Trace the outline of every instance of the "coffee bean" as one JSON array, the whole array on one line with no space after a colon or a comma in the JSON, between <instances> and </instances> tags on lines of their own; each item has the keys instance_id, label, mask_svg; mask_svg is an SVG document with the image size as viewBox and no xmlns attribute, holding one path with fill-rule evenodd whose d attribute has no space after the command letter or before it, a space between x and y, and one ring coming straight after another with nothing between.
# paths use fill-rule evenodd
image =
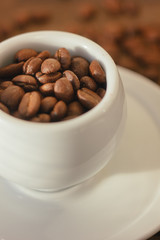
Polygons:
<instances>
[{"instance_id":1,"label":"coffee bean","mask_svg":"<svg viewBox=\"0 0 160 240\"><path fill-rule=\"evenodd\" d=\"M53 83L54 82L60 78L61 78L62 75L61 72L57 72L48 74L44 74L41 72L37 72L36 75L35 75L38 80L41 84L49 83Z\"/></svg>"},{"instance_id":2,"label":"coffee bean","mask_svg":"<svg viewBox=\"0 0 160 240\"><path fill-rule=\"evenodd\" d=\"M3 90L12 85L13 85L13 82L11 81L4 81L0 83L0 89L4 89Z\"/></svg>"},{"instance_id":3,"label":"coffee bean","mask_svg":"<svg viewBox=\"0 0 160 240\"><path fill-rule=\"evenodd\" d=\"M104 39L99 39L99 42L98 42L110 55L114 60L116 62L118 61L121 55L121 53L117 43L112 41L113 40L108 39L110 40L106 40L106 38Z\"/></svg>"},{"instance_id":4,"label":"coffee bean","mask_svg":"<svg viewBox=\"0 0 160 240\"><path fill-rule=\"evenodd\" d=\"M67 115L70 116L78 116L84 113L85 111L83 107L78 101L73 101L75 102L71 102L68 106Z\"/></svg>"},{"instance_id":5,"label":"coffee bean","mask_svg":"<svg viewBox=\"0 0 160 240\"><path fill-rule=\"evenodd\" d=\"M63 101L58 101L55 105L50 115L51 115L52 122L53 121L58 121L62 120L65 116L67 112L67 106L65 102Z\"/></svg>"},{"instance_id":6,"label":"coffee bean","mask_svg":"<svg viewBox=\"0 0 160 240\"><path fill-rule=\"evenodd\" d=\"M54 87L55 83L47 83L43 84L43 85L39 87L40 92L44 95L47 96L54 95Z\"/></svg>"},{"instance_id":7,"label":"coffee bean","mask_svg":"<svg viewBox=\"0 0 160 240\"><path fill-rule=\"evenodd\" d=\"M94 78L97 83L104 83L106 82L106 78L105 73L101 66L97 60L93 60L90 64L89 67L90 73L93 78Z\"/></svg>"},{"instance_id":8,"label":"coffee bean","mask_svg":"<svg viewBox=\"0 0 160 240\"><path fill-rule=\"evenodd\" d=\"M21 87L13 85L10 86L4 90L1 94L1 99L0 97L1 102L5 105L12 111L16 110L25 92L24 91Z\"/></svg>"},{"instance_id":9,"label":"coffee bean","mask_svg":"<svg viewBox=\"0 0 160 240\"><path fill-rule=\"evenodd\" d=\"M98 88L96 92L101 98L103 98L106 92L107 91L103 88Z\"/></svg>"},{"instance_id":10,"label":"coffee bean","mask_svg":"<svg viewBox=\"0 0 160 240\"><path fill-rule=\"evenodd\" d=\"M75 73L69 70L67 70L63 72L64 75L67 79L68 80L70 81L74 89L74 90L78 90L80 87L80 82L78 78Z\"/></svg>"},{"instance_id":11,"label":"coffee bean","mask_svg":"<svg viewBox=\"0 0 160 240\"><path fill-rule=\"evenodd\" d=\"M23 66L24 62L19 62L21 63L16 63L10 64L6 66L0 68L0 77L3 78L10 78L22 73Z\"/></svg>"},{"instance_id":12,"label":"coffee bean","mask_svg":"<svg viewBox=\"0 0 160 240\"><path fill-rule=\"evenodd\" d=\"M121 0L103 0L102 5L103 3L103 7L108 13L116 15L121 13L122 9Z\"/></svg>"},{"instance_id":13,"label":"coffee bean","mask_svg":"<svg viewBox=\"0 0 160 240\"><path fill-rule=\"evenodd\" d=\"M39 71L40 71L41 66L42 62L41 58L37 57L32 57L30 58L24 63L23 68L23 72L26 74L34 75L35 74Z\"/></svg>"},{"instance_id":14,"label":"coffee bean","mask_svg":"<svg viewBox=\"0 0 160 240\"><path fill-rule=\"evenodd\" d=\"M15 56L15 60L19 62L28 60L29 58L37 56L38 53L33 49L27 48L26 49L22 49L17 52Z\"/></svg>"},{"instance_id":15,"label":"coffee bean","mask_svg":"<svg viewBox=\"0 0 160 240\"><path fill-rule=\"evenodd\" d=\"M13 116L19 119L23 119L19 112L18 111L17 109L16 111L12 112L12 116Z\"/></svg>"},{"instance_id":16,"label":"coffee bean","mask_svg":"<svg viewBox=\"0 0 160 240\"><path fill-rule=\"evenodd\" d=\"M57 99L55 97L49 96L44 98L43 98L41 102L40 111L44 113L50 113L53 108L57 102Z\"/></svg>"},{"instance_id":17,"label":"coffee bean","mask_svg":"<svg viewBox=\"0 0 160 240\"><path fill-rule=\"evenodd\" d=\"M73 57L71 61L71 70L76 74L79 79L84 76L88 75L89 71L89 62L85 59L82 57Z\"/></svg>"},{"instance_id":18,"label":"coffee bean","mask_svg":"<svg viewBox=\"0 0 160 240\"><path fill-rule=\"evenodd\" d=\"M139 49L143 48L144 43L143 43L142 39L138 36L134 37L135 36L131 36L129 37L125 39L124 39L123 43L122 43L125 50L126 51L129 53L133 53L135 49L136 51L137 47Z\"/></svg>"},{"instance_id":19,"label":"coffee bean","mask_svg":"<svg viewBox=\"0 0 160 240\"><path fill-rule=\"evenodd\" d=\"M119 64L124 67L127 68L134 70L136 70L138 66L137 67L137 62L131 57L124 55L119 59ZM140 58L140 52L141 51L137 52L139 55L139 56L136 56L137 59L141 59Z\"/></svg>"},{"instance_id":20,"label":"coffee bean","mask_svg":"<svg viewBox=\"0 0 160 240\"><path fill-rule=\"evenodd\" d=\"M146 26L142 28L141 27L142 33L144 37L147 41L148 42L154 43L158 43L160 40L160 35L159 26Z\"/></svg>"},{"instance_id":21,"label":"coffee bean","mask_svg":"<svg viewBox=\"0 0 160 240\"><path fill-rule=\"evenodd\" d=\"M51 58L47 58L49 59L44 60L41 66L41 72L46 74L53 73L54 73L60 70L61 66L58 60Z\"/></svg>"},{"instance_id":22,"label":"coffee bean","mask_svg":"<svg viewBox=\"0 0 160 240\"><path fill-rule=\"evenodd\" d=\"M151 79L155 82L159 82L158 81L160 78L160 73L159 68L158 70L156 66L154 66L150 65L152 66L147 66L147 67L141 70L141 74L145 76L150 79Z\"/></svg>"},{"instance_id":23,"label":"coffee bean","mask_svg":"<svg viewBox=\"0 0 160 240\"><path fill-rule=\"evenodd\" d=\"M1 95L4 90L0 88L0 97L1 99Z\"/></svg>"},{"instance_id":24,"label":"coffee bean","mask_svg":"<svg viewBox=\"0 0 160 240\"><path fill-rule=\"evenodd\" d=\"M146 46L144 45L139 45L135 46L135 49L130 49L129 55L131 56L127 56L128 60L129 60L130 57L130 61L128 62L132 61L132 62L136 60L136 61L140 62L144 62L145 61L146 51ZM121 58L118 60L123 63L122 64L126 61L122 61L125 60L126 56L123 57L122 55Z\"/></svg>"},{"instance_id":25,"label":"coffee bean","mask_svg":"<svg viewBox=\"0 0 160 240\"><path fill-rule=\"evenodd\" d=\"M15 60L19 62L17 63L10 64L4 67L0 68L0 108L12 115L18 118L30 121L39 122L55 122L74 118L86 112L98 104L105 93L106 85L107 87L105 73L98 61L94 60L90 63L85 58L78 56L73 56L72 59L68 50L64 48L59 48L52 58L49 50L44 50L39 53L32 49L21 49L16 53Z\"/></svg>"},{"instance_id":26,"label":"coffee bean","mask_svg":"<svg viewBox=\"0 0 160 240\"><path fill-rule=\"evenodd\" d=\"M55 82L54 91L55 95L58 99L63 100L63 101L68 103L68 102L72 101L72 100L74 96L74 92L71 82L67 80L68 79L64 77L59 79Z\"/></svg>"},{"instance_id":27,"label":"coffee bean","mask_svg":"<svg viewBox=\"0 0 160 240\"><path fill-rule=\"evenodd\" d=\"M41 97L39 93L40 92L35 91L26 93L25 94L22 99L19 105L18 111L21 116L25 119L25 118L27 119L35 116L39 110L41 101Z\"/></svg>"},{"instance_id":28,"label":"coffee bean","mask_svg":"<svg viewBox=\"0 0 160 240\"><path fill-rule=\"evenodd\" d=\"M36 56L42 59L44 61L46 59L51 57L51 55L49 51L47 50L45 50L41 52Z\"/></svg>"},{"instance_id":29,"label":"coffee bean","mask_svg":"<svg viewBox=\"0 0 160 240\"><path fill-rule=\"evenodd\" d=\"M9 110L4 104L0 102L0 110L1 110L9 114L10 113Z\"/></svg>"},{"instance_id":30,"label":"coffee bean","mask_svg":"<svg viewBox=\"0 0 160 240\"><path fill-rule=\"evenodd\" d=\"M31 16L30 12L23 8L24 9L18 9L18 11L15 11L14 18L14 20L18 28L22 28L28 25L31 21Z\"/></svg>"},{"instance_id":31,"label":"coffee bean","mask_svg":"<svg viewBox=\"0 0 160 240\"><path fill-rule=\"evenodd\" d=\"M105 24L103 29L104 31L104 35L106 36L107 40L109 40L113 42L118 42L123 38L124 34L124 29L123 25L117 22L108 22L110 23Z\"/></svg>"},{"instance_id":32,"label":"coffee bean","mask_svg":"<svg viewBox=\"0 0 160 240\"><path fill-rule=\"evenodd\" d=\"M37 81L33 76L27 75L18 75L12 79L12 82L17 85L23 87L24 90L27 91L32 91L37 89L38 87Z\"/></svg>"},{"instance_id":33,"label":"coffee bean","mask_svg":"<svg viewBox=\"0 0 160 240\"><path fill-rule=\"evenodd\" d=\"M136 15L139 11L138 5L137 5L135 1L126 1L128 0L124 1L122 8L124 8L122 10L123 12L128 14L131 15Z\"/></svg>"},{"instance_id":34,"label":"coffee bean","mask_svg":"<svg viewBox=\"0 0 160 240\"><path fill-rule=\"evenodd\" d=\"M0 38L2 38L2 40L3 40L9 36L12 35L15 27L15 23L7 20L8 18L6 19L1 21L0 26L0 36L1 34Z\"/></svg>"},{"instance_id":35,"label":"coffee bean","mask_svg":"<svg viewBox=\"0 0 160 240\"><path fill-rule=\"evenodd\" d=\"M77 15L78 15L80 19L85 20L85 21L88 20L92 19L95 15L97 10L95 5L92 3L86 2L88 3L83 3L79 6Z\"/></svg>"},{"instance_id":36,"label":"coffee bean","mask_svg":"<svg viewBox=\"0 0 160 240\"><path fill-rule=\"evenodd\" d=\"M35 122L39 122L46 123L51 121L51 118L49 114L42 113L40 114L39 114L36 116L30 119L31 121Z\"/></svg>"},{"instance_id":37,"label":"coffee bean","mask_svg":"<svg viewBox=\"0 0 160 240\"><path fill-rule=\"evenodd\" d=\"M160 67L160 50L159 52L155 51L154 51L151 49L147 49L145 53L145 56L143 60L146 64L150 65L154 65L158 67L159 65Z\"/></svg>"},{"instance_id":38,"label":"coffee bean","mask_svg":"<svg viewBox=\"0 0 160 240\"><path fill-rule=\"evenodd\" d=\"M78 89L77 94L78 98L81 104L88 109L92 109L94 107L101 101L101 97L97 94L91 90L86 88L83 88L79 90Z\"/></svg>"},{"instance_id":39,"label":"coffee bean","mask_svg":"<svg viewBox=\"0 0 160 240\"><path fill-rule=\"evenodd\" d=\"M54 56L55 56L55 57L60 63L63 70L64 68L64 70L69 68L71 63L71 57L69 51L65 48L59 48L56 52Z\"/></svg>"},{"instance_id":40,"label":"coffee bean","mask_svg":"<svg viewBox=\"0 0 160 240\"><path fill-rule=\"evenodd\" d=\"M69 115L71 116L67 116L63 118L63 122L64 121L76 118L78 116L76 115Z\"/></svg>"},{"instance_id":41,"label":"coffee bean","mask_svg":"<svg viewBox=\"0 0 160 240\"><path fill-rule=\"evenodd\" d=\"M84 87L89 89L93 91L96 91L97 87L97 85L95 81L90 77L89 76L85 76L81 78L80 81L81 87Z\"/></svg>"},{"instance_id":42,"label":"coffee bean","mask_svg":"<svg viewBox=\"0 0 160 240\"><path fill-rule=\"evenodd\" d=\"M32 21L38 23L43 23L49 20L50 16L50 13L47 9L43 8L38 8L36 7L32 13Z\"/></svg>"}]
</instances>

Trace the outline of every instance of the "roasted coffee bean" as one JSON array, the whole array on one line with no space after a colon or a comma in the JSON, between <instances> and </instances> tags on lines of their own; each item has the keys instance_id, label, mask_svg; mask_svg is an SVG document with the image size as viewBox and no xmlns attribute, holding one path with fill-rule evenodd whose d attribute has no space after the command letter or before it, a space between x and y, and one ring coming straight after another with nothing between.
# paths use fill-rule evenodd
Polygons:
<instances>
[{"instance_id":1,"label":"roasted coffee bean","mask_svg":"<svg viewBox=\"0 0 160 240\"><path fill-rule=\"evenodd\" d=\"M24 74L22 75L18 75L12 79L12 82L15 84L24 88L24 90L28 91L32 91L37 89L38 87L37 81L34 77L29 75L24 75Z\"/></svg>"},{"instance_id":2,"label":"roasted coffee bean","mask_svg":"<svg viewBox=\"0 0 160 240\"><path fill-rule=\"evenodd\" d=\"M55 59L51 58L47 58L49 59L44 60L41 66L41 72L47 74L54 73L60 70L61 66L59 61Z\"/></svg>"},{"instance_id":3,"label":"roasted coffee bean","mask_svg":"<svg viewBox=\"0 0 160 240\"><path fill-rule=\"evenodd\" d=\"M72 22L72 25L69 25L64 28L65 30L65 31L77 34L82 34L83 30L82 31L82 26L77 22Z\"/></svg>"},{"instance_id":4,"label":"roasted coffee bean","mask_svg":"<svg viewBox=\"0 0 160 240\"><path fill-rule=\"evenodd\" d=\"M21 63L16 63L10 64L6 66L0 68L0 78L10 78L15 76L21 74L23 70L23 66L24 62L19 62Z\"/></svg>"},{"instance_id":5,"label":"roasted coffee bean","mask_svg":"<svg viewBox=\"0 0 160 240\"><path fill-rule=\"evenodd\" d=\"M22 49L17 52L15 56L15 60L19 62L28 60L29 58L37 56L38 53L33 49L27 48L26 49Z\"/></svg>"},{"instance_id":6,"label":"roasted coffee bean","mask_svg":"<svg viewBox=\"0 0 160 240\"><path fill-rule=\"evenodd\" d=\"M12 111L16 110L22 98L25 93L23 89L21 87L13 85L10 86L4 90L3 91L0 98L1 102L5 105Z\"/></svg>"},{"instance_id":7,"label":"roasted coffee bean","mask_svg":"<svg viewBox=\"0 0 160 240\"><path fill-rule=\"evenodd\" d=\"M159 26L146 26L142 28L142 33L144 37L147 41L147 42L152 43L158 43L160 40L160 35Z\"/></svg>"},{"instance_id":8,"label":"roasted coffee bean","mask_svg":"<svg viewBox=\"0 0 160 240\"><path fill-rule=\"evenodd\" d=\"M42 113L40 114L39 114L36 116L30 119L31 121L35 122L39 122L46 123L51 121L51 118L49 114Z\"/></svg>"},{"instance_id":9,"label":"roasted coffee bean","mask_svg":"<svg viewBox=\"0 0 160 240\"><path fill-rule=\"evenodd\" d=\"M124 34L124 29L123 25L117 22L111 22L107 23L105 26L104 24L103 32L104 30L104 35L107 39L108 40L112 41L113 42L118 42L123 38Z\"/></svg>"},{"instance_id":10,"label":"roasted coffee bean","mask_svg":"<svg viewBox=\"0 0 160 240\"><path fill-rule=\"evenodd\" d=\"M80 81L81 87L84 87L89 89L93 91L96 91L97 87L97 85L95 81L90 77L89 76L85 76L81 78Z\"/></svg>"},{"instance_id":11,"label":"roasted coffee bean","mask_svg":"<svg viewBox=\"0 0 160 240\"><path fill-rule=\"evenodd\" d=\"M19 112L18 111L17 109L16 111L12 112L12 116L17 117L15 118L23 119Z\"/></svg>"},{"instance_id":12,"label":"roasted coffee bean","mask_svg":"<svg viewBox=\"0 0 160 240\"><path fill-rule=\"evenodd\" d=\"M124 40L122 44L123 44L123 46L124 50L128 52L129 53L133 53L134 51L134 50L143 48L144 44L142 40L139 36L133 37L135 36L130 36L132 37L129 37L125 39Z\"/></svg>"},{"instance_id":13,"label":"roasted coffee bean","mask_svg":"<svg viewBox=\"0 0 160 240\"><path fill-rule=\"evenodd\" d=\"M67 116L63 118L63 122L64 121L76 118L78 116L76 115L69 115L71 116Z\"/></svg>"},{"instance_id":14,"label":"roasted coffee bean","mask_svg":"<svg viewBox=\"0 0 160 240\"><path fill-rule=\"evenodd\" d=\"M127 57L131 59L132 63L134 61L138 62L142 62L141 63L145 61L146 51L146 46L144 45L138 45L134 47L136 48L134 49L130 49L129 56L127 56ZM123 63L126 57L125 55L124 56L120 56L122 57L118 60Z\"/></svg>"},{"instance_id":15,"label":"roasted coffee bean","mask_svg":"<svg viewBox=\"0 0 160 240\"><path fill-rule=\"evenodd\" d=\"M69 102L73 100L74 95L74 91L71 83L67 78L64 77L59 79L55 82L54 91L55 95L59 100L63 100L63 101L68 103Z\"/></svg>"},{"instance_id":16,"label":"roasted coffee bean","mask_svg":"<svg viewBox=\"0 0 160 240\"><path fill-rule=\"evenodd\" d=\"M1 99L1 95L4 90L0 88L0 97Z\"/></svg>"},{"instance_id":17,"label":"roasted coffee bean","mask_svg":"<svg viewBox=\"0 0 160 240\"><path fill-rule=\"evenodd\" d=\"M23 72L26 74L34 75L35 74L39 71L40 71L41 66L42 62L41 58L37 57L32 57L30 58L24 63L23 68Z\"/></svg>"},{"instance_id":18,"label":"roasted coffee bean","mask_svg":"<svg viewBox=\"0 0 160 240\"><path fill-rule=\"evenodd\" d=\"M9 36L13 34L13 31L15 27L15 23L7 20L9 18L5 18L5 20L2 20L0 24L0 38L4 39L3 40Z\"/></svg>"},{"instance_id":19,"label":"roasted coffee bean","mask_svg":"<svg viewBox=\"0 0 160 240\"><path fill-rule=\"evenodd\" d=\"M81 57L73 57L71 61L71 70L76 74L79 79L84 76L88 75L89 71L89 63L85 58Z\"/></svg>"},{"instance_id":20,"label":"roasted coffee bean","mask_svg":"<svg viewBox=\"0 0 160 240\"><path fill-rule=\"evenodd\" d=\"M74 116L72 115L77 116L78 116L84 113L85 112L84 107L77 101L73 101L75 102L71 102L68 106L67 115L70 116Z\"/></svg>"},{"instance_id":21,"label":"roasted coffee bean","mask_svg":"<svg viewBox=\"0 0 160 240\"><path fill-rule=\"evenodd\" d=\"M90 64L89 67L90 73L93 78L94 78L97 83L104 83L106 82L106 78L105 73L101 66L97 60L93 60Z\"/></svg>"},{"instance_id":22,"label":"roasted coffee bean","mask_svg":"<svg viewBox=\"0 0 160 240\"><path fill-rule=\"evenodd\" d=\"M54 87L55 83L45 83L47 84L43 84L43 85L39 87L40 92L44 95L47 96L54 95Z\"/></svg>"},{"instance_id":23,"label":"roasted coffee bean","mask_svg":"<svg viewBox=\"0 0 160 240\"><path fill-rule=\"evenodd\" d=\"M80 87L80 82L78 78L75 74L75 73L69 70L67 70L63 72L64 75L67 79L68 80L70 81L74 89L74 90L78 90Z\"/></svg>"},{"instance_id":24,"label":"roasted coffee bean","mask_svg":"<svg viewBox=\"0 0 160 240\"><path fill-rule=\"evenodd\" d=\"M4 104L0 102L0 110L1 110L9 114L10 113L9 110Z\"/></svg>"},{"instance_id":25,"label":"roasted coffee bean","mask_svg":"<svg viewBox=\"0 0 160 240\"><path fill-rule=\"evenodd\" d=\"M122 11L122 9L121 0L103 0L102 5L103 3L103 7L108 13L116 15L121 13Z\"/></svg>"},{"instance_id":26,"label":"roasted coffee bean","mask_svg":"<svg viewBox=\"0 0 160 240\"><path fill-rule=\"evenodd\" d=\"M151 49L147 49L146 52L145 56L143 60L143 62L144 62L149 65L153 65L154 67L154 65L158 67L159 65L160 67L160 52L154 51Z\"/></svg>"},{"instance_id":27,"label":"roasted coffee bean","mask_svg":"<svg viewBox=\"0 0 160 240\"><path fill-rule=\"evenodd\" d=\"M124 55L119 59L119 64L124 67L127 68L134 70L136 70L138 66L137 67L137 63L132 57ZM139 55L139 56L135 56L139 59L140 59L140 53L141 52L137 52Z\"/></svg>"},{"instance_id":28,"label":"roasted coffee bean","mask_svg":"<svg viewBox=\"0 0 160 240\"><path fill-rule=\"evenodd\" d=\"M42 59L44 61L46 59L51 57L51 55L49 51L47 50L45 50L41 52L36 56Z\"/></svg>"},{"instance_id":29,"label":"roasted coffee bean","mask_svg":"<svg viewBox=\"0 0 160 240\"><path fill-rule=\"evenodd\" d=\"M17 9L19 10L15 11L14 17L14 20L18 28L22 28L26 26L30 23L32 18L30 12L23 8L20 8L22 9Z\"/></svg>"},{"instance_id":30,"label":"roasted coffee bean","mask_svg":"<svg viewBox=\"0 0 160 240\"><path fill-rule=\"evenodd\" d=\"M52 58L49 51L45 50L39 53L32 49L22 49L17 52L15 59L19 63L14 63L4 67L0 68L0 108L2 108L11 115L21 119L37 122L55 122L74 118L86 112L98 104L105 93L106 85L107 87L105 73L98 61L94 60L90 62L84 58L79 56L73 56L72 59L68 50L64 48L59 48Z\"/></svg>"},{"instance_id":31,"label":"roasted coffee bean","mask_svg":"<svg viewBox=\"0 0 160 240\"><path fill-rule=\"evenodd\" d=\"M61 72L57 72L48 74L44 74L41 72L37 72L36 75L35 75L38 80L41 84L49 83L53 83L54 82L60 78L61 78L62 75Z\"/></svg>"},{"instance_id":32,"label":"roasted coffee bean","mask_svg":"<svg viewBox=\"0 0 160 240\"><path fill-rule=\"evenodd\" d=\"M103 38L101 43L101 38L98 43L109 53L114 60L115 62L119 62L118 61L121 55L121 53L117 43L110 40L109 41L107 40L108 41L105 40L104 42Z\"/></svg>"},{"instance_id":33,"label":"roasted coffee bean","mask_svg":"<svg viewBox=\"0 0 160 240\"><path fill-rule=\"evenodd\" d=\"M94 107L101 101L101 97L97 94L91 90L86 88L83 88L79 90L78 89L77 94L78 98L81 104L88 109L92 109Z\"/></svg>"},{"instance_id":34,"label":"roasted coffee bean","mask_svg":"<svg viewBox=\"0 0 160 240\"><path fill-rule=\"evenodd\" d=\"M0 83L0 89L4 89L3 90L12 85L13 85L13 82L11 81L4 81Z\"/></svg>"},{"instance_id":35,"label":"roasted coffee bean","mask_svg":"<svg viewBox=\"0 0 160 240\"><path fill-rule=\"evenodd\" d=\"M50 113L52 121L58 121L62 120L65 116L67 112L67 106L65 102L63 101L58 101L55 105L52 112Z\"/></svg>"},{"instance_id":36,"label":"roasted coffee bean","mask_svg":"<svg viewBox=\"0 0 160 240\"><path fill-rule=\"evenodd\" d=\"M151 64L151 66L144 68L141 70L141 74L145 76L150 79L151 79L155 82L159 82L158 81L160 78L160 73L159 69L155 66L152 66Z\"/></svg>"},{"instance_id":37,"label":"roasted coffee bean","mask_svg":"<svg viewBox=\"0 0 160 240\"><path fill-rule=\"evenodd\" d=\"M139 26L140 25L136 25L132 23L132 24L125 26L124 33L124 35L123 40L128 37L135 37L141 34L141 30Z\"/></svg>"},{"instance_id":38,"label":"roasted coffee bean","mask_svg":"<svg viewBox=\"0 0 160 240\"><path fill-rule=\"evenodd\" d=\"M31 118L35 116L39 110L41 101L41 97L39 93L40 92L34 91L32 92L25 93L25 94L22 99L19 105L18 110L19 114L25 119Z\"/></svg>"},{"instance_id":39,"label":"roasted coffee bean","mask_svg":"<svg viewBox=\"0 0 160 240\"><path fill-rule=\"evenodd\" d=\"M44 98L43 98L41 102L40 111L44 113L50 113L53 108L57 102L57 99L55 97L49 96Z\"/></svg>"},{"instance_id":40,"label":"roasted coffee bean","mask_svg":"<svg viewBox=\"0 0 160 240\"><path fill-rule=\"evenodd\" d=\"M50 13L47 9L43 8L36 8L32 13L32 21L38 23L43 23L47 21L47 19L48 21L50 17Z\"/></svg>"},{"instance_id":41,"label":"roasted coffee bean","mask_svg":"<svg viewBox=\"0 0 160 240\"><path fill-rule=\"evenodd\" d=\"M96 6L92 3L86 2L88 3L81 3L80 7L79 5L77 16L78 15L80 19L85 20L85 21L88 20L92 19L95 15L97 11Z\"/></svg>"},{"instance_id":42,"label":"roasted coffee bean","mask_svg":"<svg viewBox=\"0 0 160 240\"><path fill-rule=\"evenodd\" d=\"M106 92L107 91L103 88L98 88L96 92L101 98L103 98Z\"/></svg>"},{"instance_id":43,"label":"roasted coffee bean","mask_svg":"<svg viewBox=\"0 0 160 240\"><path fill-rule=\"evenodd\" d=\"M64 70L69 68L71 63L71 57L69 51L65 48L59 48L56 52L54 56L55 56L55 57L60 63L63 70L64 68Z\"/></svg>"},{"instance_id":44,"label":"roasted coffee bean","mask_svg":"<svg viewBox=\"0 0 160 240\"><path fill-rule=\"evenodd\" d=\"M139 11L138 5L137 5L135 1L126 1L128 0L124 1L124 2L122 6L123 9L122 10L123 12L128 14L131 15L136 15Z\"/></svg>"}]
</instances>

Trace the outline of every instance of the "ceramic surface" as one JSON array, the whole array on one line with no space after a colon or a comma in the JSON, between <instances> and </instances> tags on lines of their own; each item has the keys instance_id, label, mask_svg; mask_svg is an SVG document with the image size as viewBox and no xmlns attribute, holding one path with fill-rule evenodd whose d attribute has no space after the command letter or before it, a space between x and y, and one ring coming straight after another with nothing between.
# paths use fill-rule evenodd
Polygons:
<instances>
[{"instance_id":1,"label":"ceramic surface","mask_svg":"<svg viewBox=\"0 0 160 240\"><path fill-rule=\"evenodd\" d=\"M106 73L107 77L107 93L101 102L93 109L79 117L68 121L58 123L48 124L28 122L23 120L17 119L8 115L0 111L0 130L1 134L0 143L0 175L9 180L26 187L44 191L49 190L55 191L69 187L79 183L89 178L94 175L104 167L111 158L119 141L123 129L125 114L125 99L123 86L116 67L112 59L102 48L92 41L80 36L70 33L51 31L43 31L41 32L34 32L20 35L12 38L0 43L0 65L2 66L12 61L13 56L17 50L24 48L33 48L38 51L43 50L49 50L52 54L60 47L66 47L72 54L83 56L89 60L96 59L100 62Z\"/></svg>"},{"instance_id":2,"label":"ceramic surface","mask_svg":"<svg viewBox=\"0 0 160 240\"><path fill-rule=\"evenodd\" d=\"M128 107L127 120L124 134L116 154L106 167L93 178L73 188L63 191L55 193L43 193L24 189L8 183L0 178L0 239L7 240L45 240L83 240L145 240L160 229L160 125L160 88L148 80L137 74L119 67L120 72L124 85Z\"/></svg>"}]
</instances>

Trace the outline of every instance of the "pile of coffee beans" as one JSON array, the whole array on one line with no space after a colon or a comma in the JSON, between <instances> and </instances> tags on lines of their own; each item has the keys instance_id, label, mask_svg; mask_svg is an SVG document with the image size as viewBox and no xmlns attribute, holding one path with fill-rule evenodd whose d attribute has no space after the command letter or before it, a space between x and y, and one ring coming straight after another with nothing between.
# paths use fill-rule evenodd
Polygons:
<instances>
[{"instance_id":1,"label":"pile of coffee beans","mask_svg":"<svg viewBox=\"0 0 160 240\"><path fill-rule=\"evenodd\" d=\"M29 48L21 49L15 54L14 61L13 63L0 68L0 108L1 110L18 118L30 121L41 122L57 122L74 118L88 111L96 106L104 96L106 91L106 75L100 63L96 60L89 61L83 57L79 56L72 56L66 48L63 47L56 50L53 55L47 50L39 52Z\"/></svg>"},{"instance_id":2,"label":"pile of coffee beans","mask_svg":"<svg viewBox=\"0 0 160 240\"><path fill-rule=\"evenodd\" d=\"M79 1L73 0L56 0L52 1L48 0L39 0L37 5L37 1L33 1L7 0L1 2L0 15L0 41L20 33L38 30L60 30L79 34L88 38L96 42L104 48L109 53L116 63L116 64L132 70L141 74L147 77L160 85L160 25L159 14L160 2L157 0L148 0L147 2L143 0L97 0L87 1L83 0Z\"/></svg>"}]
</instances>

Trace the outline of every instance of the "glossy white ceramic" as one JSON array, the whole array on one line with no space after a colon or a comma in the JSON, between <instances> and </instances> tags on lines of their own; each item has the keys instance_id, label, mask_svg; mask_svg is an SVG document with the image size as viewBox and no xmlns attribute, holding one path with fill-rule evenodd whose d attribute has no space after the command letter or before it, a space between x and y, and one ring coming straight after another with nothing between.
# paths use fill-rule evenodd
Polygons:
<instances>
[{"instance_id":1,"label":"glossy white ceramic","mask_svg":"<svg viewBox=\"0 0 160 240\"><path fill-rule=\"evenodd\" d=\"M92 178L77 186L64 191L50 193L27 190L18 186L18 188L4 180L0 178L0 240L64 240L145 240L160 230L160 129L160 87L140 75L126 69L119 68L120 74L124 84L128 109L126 127L120 144L115 155L105 168Z\"/></svg>"},{"instance_id":2,"label":"glossy white ceramic","mask_svg":"<svg viewBox=\"0 0 160 240\"><path fill-rule=\"evenodd\" d=\"M29 188L41 190L43 191L48 190L57 191L77 184L91 177L104 167L111 158L120 139L123 128L125 117L125 98L123 86L116 66L110 56L100 46L88 39L74 34L64 32L52 31L41 31L28 33L16 36L0 43L0 67L13 61L13 56L17 50L24 48L33 48L38 51L44 50L48 50L52 53L60 47L64 47L68 49L72 55L77 55L85 57L90 61L95 58L100 62L106 73L107 77L107 92L100 104L93 109L79 117L71 120L58 123L35 123L17 119L0 111L0 175L8 180Z\"/></svg>"}]
</instances>

